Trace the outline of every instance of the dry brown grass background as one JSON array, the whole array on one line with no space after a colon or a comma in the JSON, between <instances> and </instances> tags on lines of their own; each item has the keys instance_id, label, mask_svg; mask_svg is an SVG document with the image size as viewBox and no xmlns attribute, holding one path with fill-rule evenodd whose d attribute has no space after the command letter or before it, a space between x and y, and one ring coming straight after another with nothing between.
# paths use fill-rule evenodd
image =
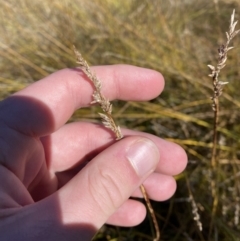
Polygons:
<instances>
[{"instance_id":1,"label":"dry brown grass background","mask_svg":"<svg viewBox=\"0 0 240 241\"><path fill-rule=\"evenodd\" d=\"M212 199L210 187L211 179L211 148L213 120L211 105L212 85L207 64L217 64L217 47L227 39L225 33L228 29L232 10L236 8L236 19L240 19L240 2L236 0L150 0L124 0L120 1L112 0L51 0L9 0L0 2L0 93L3 98L31 83L59 69L76 66L72 47L74 43L91 65L123 63L151 68L159 71L165 76L166 88L162 95L153 101L141 103L115 101L114 117L121 126L149 132L178 143L184 147L189 157L189 164L185 173L176 177L178 181L178 190L174 197L163 203L153 203L162 232L162 240L209 240L240 240L240 222L238 221L240 209L240 86L240 47L239 36L232 41L235 48L229 52L228 63L221 73L221 81L229 81L220 100L219 147L217 184L219 203L216 214L211 218ZM127 229L105 226L97 236L95 240L151 240L151 226L147 220L137 228ZM89 119L93 121L99 118L97 114L97 107L77 111L71 120ZM192 208L189 198L189 188L197 205L204 231L199 231L197 224L193 221ZM212 228L209 227L212 219Z\"/></svg>"}]
</instances>

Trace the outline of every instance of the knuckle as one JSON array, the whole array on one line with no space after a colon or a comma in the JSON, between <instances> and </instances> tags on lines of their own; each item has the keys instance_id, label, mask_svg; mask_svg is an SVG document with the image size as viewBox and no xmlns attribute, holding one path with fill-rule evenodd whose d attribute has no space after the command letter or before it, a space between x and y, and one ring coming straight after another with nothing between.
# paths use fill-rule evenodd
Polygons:
<instances>
[{"instance_id":1,"label":"knuckle","mask_svg":"<svg viewBox=\"0 0 240 241\"><path fill-rule=\"evenodd\" d=\"M113 208L113 211L118 208L121 203L124 199L124 196L120 187L121 185L119 182L120 178L118 178L119 176L120 175L113 170L111 171L100 168L99 167L96 174L90 176L89 183L92 197L95 199L96 204L97 204L102 208L100 209L112 210Z\"/></svg>"}]
</instances>

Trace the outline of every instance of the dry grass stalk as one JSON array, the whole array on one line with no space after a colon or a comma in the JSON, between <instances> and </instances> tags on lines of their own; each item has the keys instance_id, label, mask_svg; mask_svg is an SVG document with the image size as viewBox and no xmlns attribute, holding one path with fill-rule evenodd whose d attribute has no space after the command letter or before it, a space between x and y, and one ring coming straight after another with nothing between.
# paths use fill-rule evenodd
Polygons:
<instances>
[{"instance_id":1,"label":"dry grass stalk","mask_svg":"<svg viewBox=\"0 0 240 241\"><path fill-rule=\"evenodd\" d=\"M123 138L123 136L120 127L116 125L116 124L112 116L112 105L109 100L108 100L102 95L101 90L102 85L100 80L97 77L91 70L88 64L77 49L73 45L74 52L77 59L77 63L79 64L81 69L86 75L93 84L95 88L95 89L92 96L93 96L93 100L90 104L95 104L95 103L99 104L104 113L99 113L100 116L105 127L110 129L114 132L116 136L116 140L119 140ZM144 198L147 205L148 210L151 216L154 227L155 228L156 236L153 240L154 241L159 241L160 237L160 232L156 217L153 209L147 194L145 187L141 184L140 188Z\"/></svg>"},{"instance_id":2,"label":"dry grass stalk","mask_svg":"<svg viewBox=\"0 0 240 241\"><path fill-rule=\"evenodd\" d=\"M159 241L160 239L160 232L158 224L156 217L156 216L153 209L150 201L147 194L145 187L142 185L140 185L140 188L142 193L147 206L149 212L151 216L153 224L155 228L156 236L153 240L154 241Z\"/></svg>"},{"instance_id":3,"label":"dry grass stalk","mask_svg":"<svg viewBox=\"0 0 240 241\"><path fill-rule=\"evenodd\" d=\"M211 97L212 101L212 108L214 112L213 135L212 147L211 162L212 174L215 176L212 176L211 188L212 192L213 202L212 216L212 220L210 228L210 234L211 232L213 219L218 205L218 198L216 184L217 169L218 165L217 158L218 154L217 152L218 134L219 112L220 112L219 99L222 93L224 84L225 86L229 82L223 82L218 79L220 72L224 68L226 64L228 51L232 49L229 45L233 38L238 34L240 30L235 30L236 25L238 21L234 21L235 13L234 9L231 17L229 29L226 33L227 39L226 43L221 45L218 49L218 56L219 54L217 66L208 65L212 72L209 76L212 78L213 90L213 96Z\"/></svg>"},{"instance_id":4,"label":"dry grass stalk","mask_svg":"<svg viewBox=\"0 0 240 241\"><path fill-rule=\"evenodd\" d=\"M208 65L212 72L209 76L212 78L213 84L213 90L214 92L212 98L211 96L212 102L212 108L214 112L214 131L213 140L212 157L211 162L213 167L217 166L216 165L217 145L217 129L219 118L219 97L221 96L224 84L225 85L229 83L227 82L223 82L218 79L220 72L225 66L226 64L228 51L232 49L234 47L229 47L229 45L232 39L238 34L240 30L235 30L235 26L236 28L237 21L234 22L235 10L234 10L231 16L231 20L229 30L229 32L226 32L227 39L226 43L221 45L218 49L218 53L219 55L217 67L211 66L213 65Z\"/></svg>"}]
</instances>

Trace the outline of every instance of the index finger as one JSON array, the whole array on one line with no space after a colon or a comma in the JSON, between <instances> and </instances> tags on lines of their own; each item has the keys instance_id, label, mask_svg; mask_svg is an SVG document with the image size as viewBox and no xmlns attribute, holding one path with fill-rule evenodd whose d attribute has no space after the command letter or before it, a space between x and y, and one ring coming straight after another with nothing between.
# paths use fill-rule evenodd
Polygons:
<instances>
[{"instance_id":1,"label":"index finger","mask_svg":"<svg viewBox=\"0 0 240 241\"><path fill-rule=\"evenodd\" d=\"M16 93L8 99L15 98L12 105L9 100L8 108L12 108L10 116L6 110L4 119L5 119L20 130L24 131L24 128L28 127L28 130L39 136L45 135L54 131L63 125L71 116L76 109L88 106L92 99L94 88L90 81L80 69L65 69L54 73ZM142 101L152 99L159 95L163 88L164 82L162 75L156 71L148 69L126 65L113 65L111 66L99 66L91 68L102 82L102 92L105 97L110 100L116 99Z\"/></svg>"}]
</instances>

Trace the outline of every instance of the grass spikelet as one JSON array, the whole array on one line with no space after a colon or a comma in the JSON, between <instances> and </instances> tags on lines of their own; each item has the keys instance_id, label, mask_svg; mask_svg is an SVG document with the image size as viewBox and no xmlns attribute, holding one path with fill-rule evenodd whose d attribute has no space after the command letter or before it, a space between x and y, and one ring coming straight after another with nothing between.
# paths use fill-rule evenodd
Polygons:
<instances>
[{"instance_id":1,"label":"grass spikelet","mask_svg":"<svg viewBox=\"0 0 240 241\"><path fill-rule=\"evenodd\" d=\"M102 122L104 126L110 129L114 132L116 136L116 140L120 140L123 136L121 132L120 127L116 125L114 120L112 116L112 105L109 100L108 100L102 95L101 90L102 85L101 82L93 72L91 71L89 66L80 53L76 50L75 46L73 46L74 52L76 56L77 60L77 62L82 70L86 75L92 82L94 85L95 89L92 96L93 96L93 101L90 103L93 104L98 103L101 107L104 113L99 113L100 117L102 118Z\"/></svg>"},{"instance_id":2,"label":"grass spikelet","mask_svg":"<svg viewBox=\"0 0 240 241\"><path fill-rule=\"evenodd\" d=\"M189 196L188 201L190 202L192 210L193 219L196 223L197 226L200 232L201 231L203 230L203 226L201 220L201 218L199 212L198 207L191 190L189 180L186 174L186 183L189 194Z\"/></svg>"}]
</instances>

